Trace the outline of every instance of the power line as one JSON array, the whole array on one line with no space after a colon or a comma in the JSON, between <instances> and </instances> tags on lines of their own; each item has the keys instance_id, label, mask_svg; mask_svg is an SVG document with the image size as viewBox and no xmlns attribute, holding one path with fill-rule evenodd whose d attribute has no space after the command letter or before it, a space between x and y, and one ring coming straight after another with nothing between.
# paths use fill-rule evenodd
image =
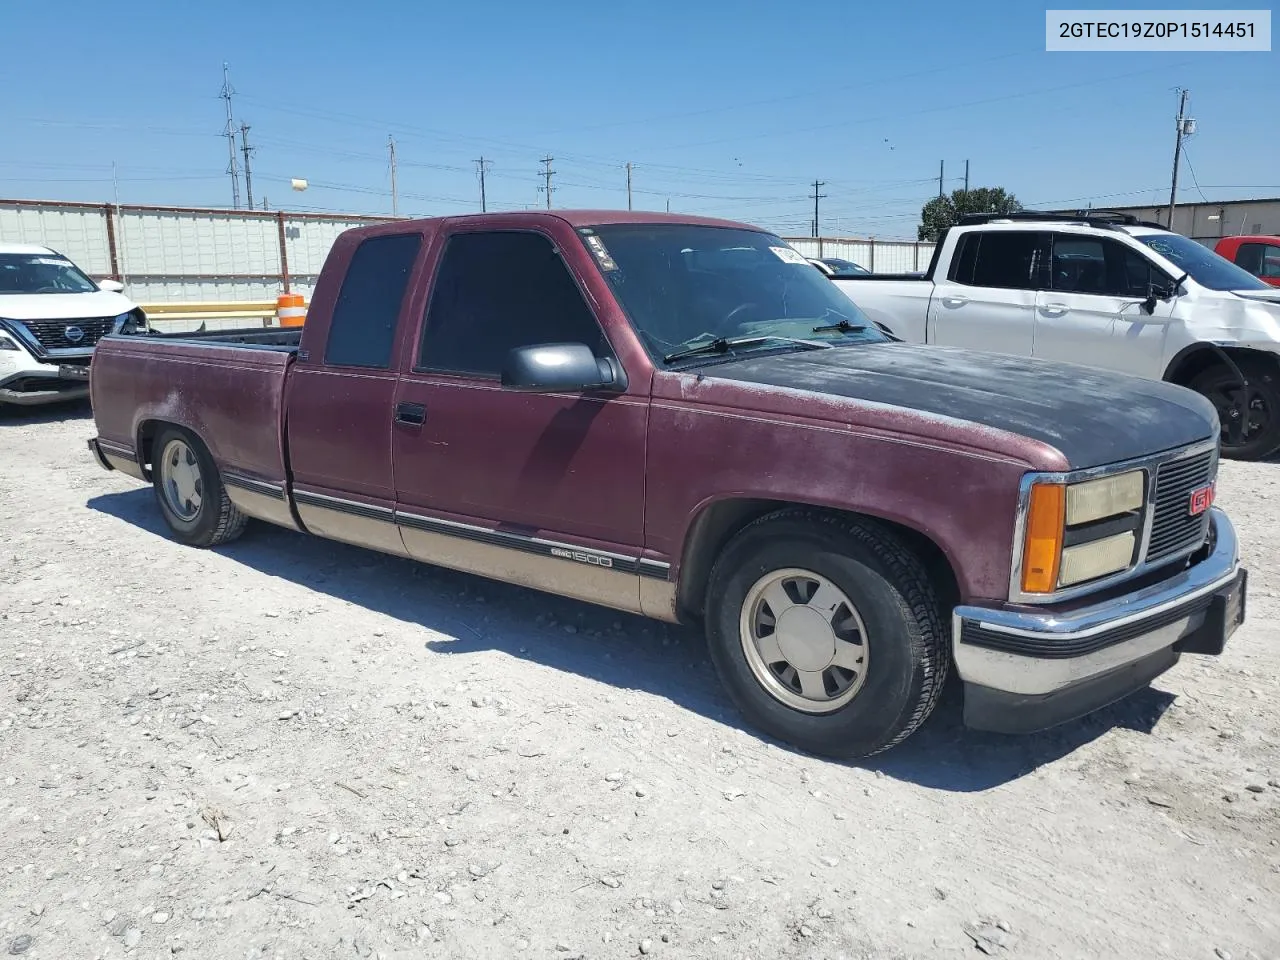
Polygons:
<instances>
[{"instance_id":1,"label":"power line","mask_svg":"<svg viewBox=\"0 0 1280 960\"><path fill-rule=\"evenodd\" d=\"M224 82L219 97L225 101L226 111L226 123L224 135L228 139L229 161L227 172L231 176L233 204L233 209L238 209L240 201L237 154L235 139L236 133L233 116L232 98L235 93L229 79L229 66L225 61L223 65Z\"/></svg>"}]
</instances>

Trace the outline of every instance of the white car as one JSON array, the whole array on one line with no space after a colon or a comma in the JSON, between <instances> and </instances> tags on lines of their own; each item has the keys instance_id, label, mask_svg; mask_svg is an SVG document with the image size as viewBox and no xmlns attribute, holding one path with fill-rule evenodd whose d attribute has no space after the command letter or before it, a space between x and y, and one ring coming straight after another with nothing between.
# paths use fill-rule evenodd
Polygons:
<instances>
[{"instance_id":1,"label":"white car","mask_svg":"<svg viewBox=\"0 0 1280 960\"><path fill-rule=\"evenodd\" d=\"M89 361L97 341L109 333L142 333L148 328L145 313L122 294L123 285L113 280L93 281L66 257L40 245L0 243L0 404L33 405L88 396Z\"/></svg>"},{"instance_id":2,"label":"white car","mask_svg":"<svg viewBox=\"0 0 1280 960\"><path fill-rule=\"evenodd\" d=\"M1257 460L1280 450L1280 292L1195 241L1126 215L1092 213L1075 215L1033 213L966 216L939 239L929 272L921 279L881 275L833 280L875 324L904 340L1079 363L1187 386L1207 397L1220 411L1223 455ZM1099 416L1125 417L1125 410L1099 411Z\"/></svg>"}]
</instances>

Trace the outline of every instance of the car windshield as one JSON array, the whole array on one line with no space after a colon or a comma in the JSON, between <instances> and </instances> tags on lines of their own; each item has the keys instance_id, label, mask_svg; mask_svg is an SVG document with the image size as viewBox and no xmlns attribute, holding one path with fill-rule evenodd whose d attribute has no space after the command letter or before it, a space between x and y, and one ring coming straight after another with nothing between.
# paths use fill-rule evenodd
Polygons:
<instances>
[{"instance_id":1,"label":"car windshield","mask_svg":"<svg viewBox=\"0 0 1280 960\"><path fill-rule=\"evenodd\" d=\"M776 236L751 230L680 224L621 224L592 227L581 231L588 248L655 361L715 339L762 338L746 349L770 349L794 340L844 344L887 340L845 295L797 251Z\"/></svg>"},{"instance_id":2,"label":"car windshield","mask_svg":"<svg viewBox=\"0 0 1280 960\"><path fill-rule=\"evenodd\" d=\"M1268 286L1253 275L1199 243L1183 236L1169 233L1154 233L1135 237L1142 243L1189 274L1197 283L1209 289L1219 291L1264 289Z\"/></svg>"},{"instance_id":3,"label":"car windshield","mask_svg":"<svg viewBox=\"0 0 1280 960\"><path fill-rule=\"evenodd\" d=\"M53 254L24 254L0 253L0 294L43 294L88 293L97 291L96 285L67 259Z\"/></svg>"}]
</instances>

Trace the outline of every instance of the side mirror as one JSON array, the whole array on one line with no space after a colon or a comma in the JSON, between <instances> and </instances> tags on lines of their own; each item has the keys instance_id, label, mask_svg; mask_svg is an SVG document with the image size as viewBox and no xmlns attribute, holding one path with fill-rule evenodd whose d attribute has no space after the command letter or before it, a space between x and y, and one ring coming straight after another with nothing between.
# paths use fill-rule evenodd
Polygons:
<instances>
[{"instance_id":1,"label":"side mirror","mask_svg":"<svg viewBox=\"0 0 1280 960\"><path fill-rule=\"evenodd\" d=\"M578 343L553 343L514 348L509 352L501 372L501 385L506 388L528 392L575 392L593 389L619 389L622 385L621 372L610 359L597 359L588 346Z\"/></svg>"},{"instance_id":2,"label":"side mirror","mask_svg":"<svg viewBox=\"0 0 1280 960\"><path fill-rule=\"evenodd\" d=\"M96 282L99 289L105 292L120 293L124 292L124 285L119 281L112 279L106 279Z\"/></svg>"}]
</instances>

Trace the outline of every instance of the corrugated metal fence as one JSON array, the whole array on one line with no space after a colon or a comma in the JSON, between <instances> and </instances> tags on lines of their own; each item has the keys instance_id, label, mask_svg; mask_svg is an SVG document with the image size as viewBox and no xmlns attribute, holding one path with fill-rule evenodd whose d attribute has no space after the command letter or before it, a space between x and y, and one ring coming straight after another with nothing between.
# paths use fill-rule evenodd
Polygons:
<instances>
[{"instance_id":1,"label":"corrugated metal fence","mask_svg":"<svg viewBox=\"0 0 1280 960\"><path fill-rule=\"evenodd\" d=\"M337 235L349 228L388 219L353 215L253 211L16 200L0 200L0 241L45 244L70 258L93 277L121 279L130 297L140 302L253 301L273 299L283 290L301 293L308 298L321 266Z\"/></svg>"},{"instance_id":2,"label":"corrugated metal fence","mask_svg":"<svg viewBox=\"0 0 1280 960\"><path fill-rule=\"evenodd\" d=\"M257 301L273 299L282 291L300 292L309 299L317 275L335 238L346 229L390 219L346 214L256 211L0 199L0 241L44 244L67 256L93 277L124 281L128 295L138 302ZM805 256L844 258L881 273L925 270L932 252L932 244L884 240L806 238L789 240Z\"/></svg>"}]
</instances>

